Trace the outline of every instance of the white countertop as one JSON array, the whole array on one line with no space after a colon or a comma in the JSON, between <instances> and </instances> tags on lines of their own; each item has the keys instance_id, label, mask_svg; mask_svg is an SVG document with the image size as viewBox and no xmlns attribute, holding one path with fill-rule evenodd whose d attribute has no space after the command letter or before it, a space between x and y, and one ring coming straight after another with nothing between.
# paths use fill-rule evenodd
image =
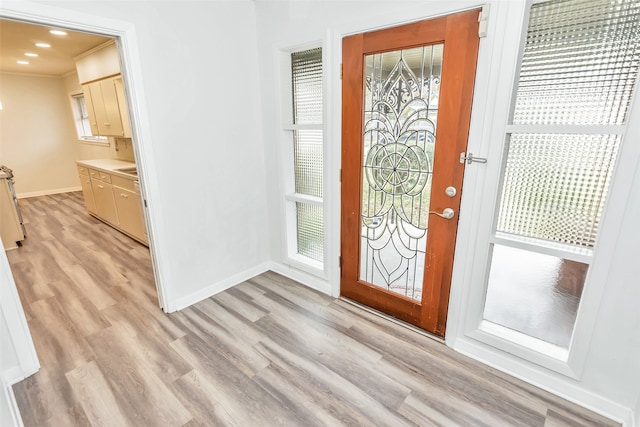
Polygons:
<instances>
[{"instance_id":1,"label":"white countertop","mask_svg":"<svg viewBox=\"0 0 640 427\"><path fill-rule=\"evenodd\" d=\"M132 174L120 171L118 169L135 167L137 165L133 162L114 159L94 159L92 160L80 160L76 161L77 164L83 166L100 170L112 174L119 175L126 178L132 178L137 179L137 176Z\"/></svg>"}]
</instances>

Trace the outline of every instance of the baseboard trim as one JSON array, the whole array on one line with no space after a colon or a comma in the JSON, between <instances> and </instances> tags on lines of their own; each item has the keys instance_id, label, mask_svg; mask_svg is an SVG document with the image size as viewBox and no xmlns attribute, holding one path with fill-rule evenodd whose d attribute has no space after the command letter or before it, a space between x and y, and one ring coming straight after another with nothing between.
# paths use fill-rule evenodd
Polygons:
<instances>
[{"instance_id":1,"label":"baseboard trim","mask_svg":"<svg viewBox=\"0 0 640 427\"><path fill-rule=\"evenodd\" d=\"M80 191L83 189L79 186L77 187L71 187L55 189L46 190L16 194L16 197L19 199L57 194Z\"/></svg>"},{"instance_id":2,"label":"baseboard trim","mask_svg":"<svg viewBox=\"0 0 640 427\"><path fill-rule=\"evenodd\" d=\"M167 312L179 311L190 306L217 294L236 285L267 271L270 269L270 262L266 262L241 272L208 286L205 288L184 297L176 299L172 304L168 304L168 308Z\"/></svg>"},{"instance_id":3,"label":"baseboard trim","mask_svg":"<svg viewBox=\"0 0 640 427\"><path fill-rule=\"evenodd\" d=\"M634 414L632 410L604 397L553 377L530 367L518 360L497 353L472 339L458 338L451 343L454 350L462 354L493 368L553 394L612 420L621 423L623 427L634 427Z\"/></svg>"},{"instance_id":4,"label":"baseboard trim","mask_svg":"<svg viewBox=\"0 0 640 427\"><path fill-rule=\"evenodd\" d=\"M331 296L335 296L332 292L331 284L325 280L287 265L275 262L269 262L269 268L270 270L288 278L296 281L310 288Z\"/></svg>"},{"instance_id":5,"label":"baseboard trim","mask_svg":"<svg viewBox=\"0 0 640 427\"><path fill-rule=\"evenodd\" d=\"M296 281L310 288L331 296L331 287L329 283L324 280L286 265L270 261L265 262L210 285L196 292L169 302L167 305L167 313L179 311L254 277L268 271L272 271L288 278Z\"/></svg>"},{"instance_id":6,"label":"baseboard trim","mask_svg":"<svg viewBox=\"0 0 640 427\"><path fill-rule=\"evenodd\" d=\"M3 398L6 399L7 404L14 427L24 427L20 412L12 386L16 383L24 379L21 368L16 366L7 370L2 373L0 382L1 382L3 390Z\"/></svg>"}]
</instances>

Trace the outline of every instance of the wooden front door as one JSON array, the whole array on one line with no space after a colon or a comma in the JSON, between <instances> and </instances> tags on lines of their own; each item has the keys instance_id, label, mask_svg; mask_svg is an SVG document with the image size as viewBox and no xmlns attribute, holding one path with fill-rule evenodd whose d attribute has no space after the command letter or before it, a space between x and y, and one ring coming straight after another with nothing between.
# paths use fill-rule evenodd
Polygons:
<instances>
[{"instance_id":1,"label":"wooden front door","mask_svg":"<svg viewBox=\"0 0 640 427\"><path fill-rule=\"evenodd\" d=\"M478 47L478 9L388 29L350 36L343 39L342 142L341 293L340 294L444 337L464 166L459 157L466 151Z\"/></svg>"}]
</instances>

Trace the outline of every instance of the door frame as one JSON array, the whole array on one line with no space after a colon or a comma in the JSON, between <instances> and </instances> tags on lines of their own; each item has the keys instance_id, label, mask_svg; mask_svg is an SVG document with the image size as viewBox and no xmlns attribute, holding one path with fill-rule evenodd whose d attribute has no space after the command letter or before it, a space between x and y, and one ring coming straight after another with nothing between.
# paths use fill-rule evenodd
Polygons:
<instances>
[{"instance_id":1,"label":"door frame","mask_svg":"<svg viewBox=\"0 0 640 427\"><path fill-rule=\"evenodd\" d=\"M150 125L147 117L139 50L134 24L126 22L44 5L25 2L13 2L9 5L3 5L0 9L0 18L11 19L33 24L65 28L73 31L93 33L114 38L117 46L130 117L132 135L136 142L134 146L134 154L138 168L141 195L147 206L144 211L148 233L149 247L157 293L160 308L167 312L175 312L176 308L167 295L162 267L162 260L167 259L153 230L160 229L156 224L162 224L162 211L157 209L152 211L149 207L157 204L151 201L158 200L157 177L152 144Z\"/></svg>"}]
</instances>

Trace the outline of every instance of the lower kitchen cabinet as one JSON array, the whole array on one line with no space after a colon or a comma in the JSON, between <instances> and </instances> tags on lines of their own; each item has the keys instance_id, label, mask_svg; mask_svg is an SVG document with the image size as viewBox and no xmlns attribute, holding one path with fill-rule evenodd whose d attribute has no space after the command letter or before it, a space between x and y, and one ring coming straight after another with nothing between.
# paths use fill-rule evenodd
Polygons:
<instances>
[{"instance_id":1,"label":"lower kitchen cabinet","mask_svg":"<svg viewBox=\"0 0 640 427\"><path fill-rule=\"evenodd\" d=\"M133 237L147 243L146 229L143 215L140 195L131 189L123 188L126 185L130 185L121 178L117 182L114 178L113 190L116 207L119 217L121 229ZM122 187L116 185L122 183ZM134 183L130 181L132 185Z\"/></svg>"},{"instance_id":2,"label":"lower kitchen cabinet","mask_svg":"<svg viewBox=\"0 0 640 427\"><path fill-rule=\"evenodd\" d=\"M85 167L79 166L78 168L81 185L86 208L90 213L95 214L97 213L91 184L91 180L89 174L89 169Z\"/></svg>"},{"instance_id":3,"label":"lower kitchen cabinet","mask_svg":"<svg viewBox=\"0 0 640 427\"><path fill-rule=\"evenodd\" d=\"M93 193L96 209L96 215L113 225L117 227L119 226L119 219L112 188L112 185L104 181L92 179L91 182Z\"/></svg>"},{"instance_id":4,"label":"lower kitchen cabinet","mask_svg":"<svg viewBox=\"0 0 640 427\"><path fill-rule=\"evenodd\" d=\"M135 178L126 178L120 175L107 173L102 170L92 169L79 165L78 169L86 207L91 214L144 244L148 246L148 239L140 195L136 187Z\"/></svg>"}]
</instances>

